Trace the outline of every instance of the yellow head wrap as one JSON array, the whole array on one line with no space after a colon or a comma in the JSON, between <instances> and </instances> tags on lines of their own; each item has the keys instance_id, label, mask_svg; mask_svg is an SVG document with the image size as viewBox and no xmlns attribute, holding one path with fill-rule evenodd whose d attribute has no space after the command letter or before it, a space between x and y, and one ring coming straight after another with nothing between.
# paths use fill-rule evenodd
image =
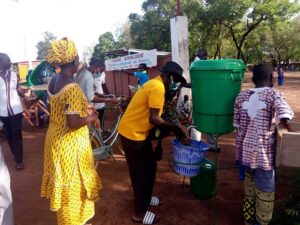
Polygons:
<instances>
[{"instance_id":1,"label":"yellow head wrap","mask_svg":"<svg viewBox=\"0 0 300 225\"><path fill-rule=\"evenodd\" d=\"M46 61L53 66L57 66L64 65L70 63L75 59L78 54L76 47L73 41L63 38L63 39L55 41L54 40L51 44L51 47L49 48L48 53L46 57Z\"/></svg>"}]
</instances>

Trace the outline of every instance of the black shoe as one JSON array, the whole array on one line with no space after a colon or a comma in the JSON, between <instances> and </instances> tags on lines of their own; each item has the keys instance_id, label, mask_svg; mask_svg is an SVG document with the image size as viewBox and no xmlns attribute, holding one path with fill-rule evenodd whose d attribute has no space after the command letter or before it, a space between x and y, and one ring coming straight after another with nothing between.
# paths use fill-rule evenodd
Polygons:
<instances>
[{"instance_id":1,"label":"black shoe","mask_svg":"<svg viewBox=\"0 0 300 225\"><path fill-rule=\"evenodd\" d=\"M220 153L220 148L214 149L216 148L209 148L208 151L211 152L215 152Z\"/></svg>"},{"instance_id":2,"label":"black shoe","mask_svg":"<svg viewBox=\"0 0 300 225\"><path fill-rule=\"evenodd\" d=\"M15 165L17 170L20 171L20 170L24 170L25 168L24 164L22 163L16 163L16 165Z\"/></svg>"}]
</instances>

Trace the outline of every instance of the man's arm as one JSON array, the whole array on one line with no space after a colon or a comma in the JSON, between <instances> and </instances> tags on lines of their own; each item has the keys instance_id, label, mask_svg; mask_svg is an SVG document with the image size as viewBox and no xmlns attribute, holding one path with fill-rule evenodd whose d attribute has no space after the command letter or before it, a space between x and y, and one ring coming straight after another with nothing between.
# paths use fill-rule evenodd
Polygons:
<instances>
[{"instance_id":1,"label":"man's arm","mask_svg":"<svg viewBox=\"0 0 300 225\"><path fill-rule=\"evenodd\" d=\"M110 94L107 86L106 83L103 83L102 86L104 94L109 95Z\"/></svg>"},{"instance_id":2,"label":"man's arm","mask_svg":"<svg viewBox=\"0 0 300 225\"><path fill-rule=\"evenodd\" d=\"M169 123L162 119L159 115L159 109L154 108L150 108L150 115L149 120L153 125L166 127L168 129L174 133L175 135L175 136L184 141L187 141L188 139L186 135L180 127L176 125L173 125Z\"/></svg>"},{"instance_id":3,"label":"man's arm","mask_svg":"<svg viewBox=\"0 0 300 225\"><path fill-rule=\"evenodd\" d=\"M23 98L24 102L24 103L26 106L27 107L31 106L33 104L39 100L37 97L33 98L31 98L25 95L25 94L21 89L19 85L17 87L17 92L20 97Z\"/></svg>"},{"instance_id":4,"label":"man's arm","mask_svg":"<svg viewBox=\"0 0 300 225\"><path fill-rule=\"evenodd\" d=\"M134 72L130 71L131 70L127 70L123 69L125 70L120 70L128 74L129 75L133 75L134 77Z\"/></svg>"},{"instance_id":5,"label":"man's arm","mask_svg":"<svg viewBox=\"0 0 300 225\"><path fill-rule=\"evenodd\" d=\"M114 97L114 98L107 97L103 97L95 95L93 99L92 98L92 102L97 103L108 102L112 102L116 104L117 102L118 104L118 99Z\"/></svg>"}]
</instances>

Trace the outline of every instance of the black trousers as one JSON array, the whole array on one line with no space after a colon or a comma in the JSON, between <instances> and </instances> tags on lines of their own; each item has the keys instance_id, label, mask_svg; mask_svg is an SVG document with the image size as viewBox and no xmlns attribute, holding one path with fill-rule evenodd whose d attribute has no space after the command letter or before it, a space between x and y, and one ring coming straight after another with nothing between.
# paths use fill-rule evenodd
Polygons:
<instances>
[{"instance_id":1,"label":"black trousers","mask_svg":"<svg viewBox=\"0 0 300 225\"><path fill-rule=\"evenodd\" d=\"M120 136L122 145L125 152L125 156L126 158L134 194L135 210L136 213L145 213L147 210L150 203L155 181L156 171L157 165L154 154L152 150L152 146L150 138L148 138L144 141L133 141L128 139L121 135Z\"/></svg>"},{"instance_id":2,"label":"black trousers","mask_svg":"<svg viewBox=\"0 0 300 225\"><path fill-rule=\"evenodd\" d=\"M13 155L14 155L14 159L16 163L22 163L23 153L23 144L22 139L23 141L22 134L22 113L20 113L15 115L6 117L0 117L0 119L3 123L6 130L8 142L9 145Z\"/></svg>"}]
</instances>

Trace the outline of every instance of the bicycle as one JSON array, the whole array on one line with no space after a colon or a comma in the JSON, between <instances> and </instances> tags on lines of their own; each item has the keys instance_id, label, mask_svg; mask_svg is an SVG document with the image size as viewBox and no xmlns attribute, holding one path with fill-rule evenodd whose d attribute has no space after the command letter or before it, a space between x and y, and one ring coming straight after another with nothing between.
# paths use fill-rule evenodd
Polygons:
<instances>
[{"instance_id":1,"label":"bicycle","mask_svg":"<svg viewBox=\"0 0 300 225\"><path fill-rule=\"evenodd\" d=\"M119 138L118 139L119 134L117 129L121 118L127 106L128 100L122 96L118 98L118 102L117 106L111 107L106 107L102 108L106 111L109 110L117 110L118 114L107 133L109 135L105 136L102 128L97 129L93 126L90 126L89 131L90 139L93 151L94 158L95 162L94 164L95 168L97 168L100 160L104 160L111 157L114 159L113 152L113 148L116 144L119 150L122 155L126 155L125 154L120 143Z\"/></svg>"}]
</instances>

